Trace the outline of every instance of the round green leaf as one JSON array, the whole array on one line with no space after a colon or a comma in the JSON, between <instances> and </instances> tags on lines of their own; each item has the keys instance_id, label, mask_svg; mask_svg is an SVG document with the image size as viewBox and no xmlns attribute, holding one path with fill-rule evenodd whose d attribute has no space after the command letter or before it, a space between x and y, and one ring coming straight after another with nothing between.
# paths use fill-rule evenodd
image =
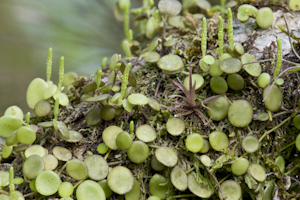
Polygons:
<instances>
[{"instance_id":1,"label":"round green leaf","mask_svg":"<svg viewBox=\"0 0 300 200\"><path fill-rule=\"evenodd\" d=\"M15 116L11 116L7 115L9 116L2 116L0 119L0 136L4 137L8 137L9 135L20 127L22 126L22 121L19 117Z\"/></svg>"},{"instance_id":2,"label":"round green leaf","mask_svg":"<svg viewBox=\"0 0 300 200\"><path fill-rule=\"evenodd\" d=\"M54 100L56 100L56 98L59 98L59 104L63 106L67 106L69 103L69 99L67 95L63 93L59 92L60 93L55 93L53 96Z\"/></svg>"},{"instance_id":3,"label":"round green leaf","mask_svg":"<svg viewBox=\"0 0 300 200\"><path fill-rule=\"evenodd\" d=\"M85 163L82 161L78 159L73 159L69 161L68 162L66 168L68 175L76 180L83 180L87 178L88 176L88 169Z\"/></svg>"},{"instance_id":4,"label":"round green leaf","mask_svg":"<svg viewBox=\"0 0 300 200\"><path fill-rule=\"evenodd\" d=\"M134 185L132 189L127 193L125 195L125 200L139 200L140 198L140 193L141 193L139 181L135 180L134 181Z\"/></svg>"},{"instance_id":5,"label":"round green leaf","mask_svg":"<svg viewBox=\"0 0 300 200\"><path fill-rule=\"evenodd\" d=\"M163 1L159 1L158 6L160 13L164 15L171 16L175 16L179 14L182 8L182 4L178 1L169 0L165 0Z\"/></svg>"},{"instance_id":6,"label":"round green leaf","mask_svg":"<svg viewBox=\"0 0 300 200\"><path fill-rule=\"evenodd\" d=\"M123 108L128 112L132 112L133 111L133 107L132 107L131 103L128 103L130 102L126 99L123 99L122 102Z\"/></svg>"},{"instance_id":7,"label":"round green leaf","mask_svg":"<svg viewBox=\"0 0 300 200\"><path fill-rule=\"evenodd\" d=\"M123 131L120 127L116 126L112 125L114 126L110 126L105 129L104 130L102 134L102 137L104 142L109 148L114 150L118 149L116 142L116 138L119 133Z\"/></svg>"},{"instance_id":8,"label":"round green leaf","mask_svg":"<svg viewBox=\"0 0 300 200\"><path fill-rule=\"evenodd\" d=\"M263 98L265 98L268 92L269 92L269 94L265 100L264 102L265 106L269 111L274 112L278 111L281 107L283 99L283 95L281 90L280 89L277 85L273 85L272 89L270 84L268 86L264 88L263 94ZM270 93L269 91L271 89Z\"/></svg>"},{"instance_id":9,"label":"round green leaf","mask_svg":"<svg viewBox=\"0 0 300 200\"><path fill-rule=\"evenodd\" d=\"M27 89L26 97L28 106L32 109L33 109L37 102L44 99L44 92L48 86L46 82L43 79L39 78L34 78L36 79L32 80Z\"/></svg>"},{"instance_id":10,"label":"round green leaf","mask_svg":"<svg viewBox=\"0 0 300 200\"><path fill-rule=\"evenodd\" d=\"M278 165L278 169L279 168L281 173L284 173L285 169L285 161L283 157L282 156L278 156L275 158L275 162L274 162L277 167Z\"/></svg>"},{"instance_id":11,"label":"round green leaf","mask_svg":"<svg viewBox=\"0 0 300 200\"><path fill-rule=\"evenodd\" d=\"M42 100L38 102L37 103L34 108L34 112L38 117L42 117L46 116L51 112L52 108L51 104L47 101L46 100Z\"/></svg>"},{"instance_id":12,"label":"round green leaf","mask_svg":"<svg viewBox=\"0 0 300 200\"><path fill-rule=\"evenodd\" d=\"M186 190L188 186L188 179L186 173L183 169L178 166L175 166L172 170L170 176L171 181L174 187L179 190L182 191Z\"/></svg>"},{"instance_id":13,"label":"round green leaf","mask_svg":"<svg viewBox=\"0 0 300 200\"><path fill-rule=\"evenodd\" d=\"M82 140L83 138L82 134L78 132L73 130L69 130L69 138L64 138L62 135L61 138L62 139L65 141L72 143L78 142Z\"/></svg>"},{"instance_id":14,"label":"round green leaf","mask_svg":"<svg viewBox=\"0 0 300 200\"><path fill-rule=\"evenodd\" d=\"M262 88L266 87L266 85L270 82L271 78L271 76L267 73L261 73L258 78L257 81L258 86Z\"/></svg>"},{"instance_id":15,"label":"round green leaf","mask_svg":"<svg viewBox=\"0 0 300 200\"><path fill-rule=\"evenodd\" d=\"M113 71L115 68L119 60L119 56L117 53L115 54L110 58L109 69L111 71Z\"/></svg>"},{"instance_id":16,"label":"round green leaf","mask_svg":"<svg viewBox=\"0 0 300 200\"><path fill-rule=\"evenodd\" d=\"M250 75L256 77L258 77L261 73L261 67L259 63L246 64L246 63L255 62L257 61L255 57L248 53L246 53L241 56L241 61L243 65L244 70Z\"/></svg>"},{"instance_id":17,"label":"round green leaf","mask_svg":"<svg viewBox=\"0 0 300 200\"><path fill-rule=\"evenodd\" d=\"M242 64L240 60L236 58L229 58L221 61L219 66L222 71L229 74L234 73L236 73L240 71L242 67Z\"/></svg>"},{"instance_id":18,"label":"round green leaf","mask_svg":"<svg viewBox=\"0 0 300 200\"><path fill-rule=\"evenodd\" d=\"M228 85L226 81L223 77L211 77L210 82L210 86L213 92L217 94L224 94L226 93L228 89Z\"/></svg>"},{"instance_id":19,"label":"round green leaf","mask_svg":"<svg viewBox=\"0 0 300 200\"><path fill-rule=\"evenodd\" d=\"M248 167L248 172L253 178L259 182L261 182L265 181L266 177L266 173L264 168L261 165L254 163L252 164Z\"/></svg>"},{"instance_id":20,"label":"round green leaf","mask_svg":"<svg viewBox=\"0 0 300 200\"><path fill-rule=\"evenodd\" d=\"M264 29L268 28L269 27L273 24L274 19L273 12L269 7L262 7L264 8L260 8L257 13L256 18L256 22L258 25L260 27Z\"/></svg>"},{"instance_id":21,"label":"round green leaf","mask_svg":"<svg viewBox=\"0 0 300 200\"><path fill-rule=\"evenodd\" d=\"M166 71L171 72L175 72L183 68L184 65L181 57L177 56L179 55L168 54L160 58L160 59L157 64L158 64L159 68Z\"/></svg>"},{"instance_id":22,"label":"round green leaf","mask_svg":"<svg viewBox=\"0 0 300 200\"><path fill-rule=\"evenodd\" d=\"M145 59L145 61L153 63L151 62L158 62L160 58L160 54L156 53L158 52L151 51L149 51L145 53L141 56Z\"/></svg>"},{"instance_id":23,"label":"round green leaf","mask_svg":"<svg viewBox=\"0 0 300 200\"><path fill-rule=\"evenodd\" d=\"M248 101L244 100L236 100L229 106L228 113L228 118L231 124L236 127L244 127L250 124L252 120L253 116L253 109L251 105Z\"/></svg>"},{"instance_id":24,"label":"round green leaf","mask_svg":"<svg viewBox=\"0 0 300 200\"><path fill-rule=\"evenodd\" d=\"M174 136L177 136L184 132L185 128L185 124L184 121L179 118L169 118L166 124L166 128L169 133Z\"/></svg>"},{"instance_id":25,"label":"round green leaf","mask_svg":"<svg viewBox=\"0 0 300 200\"><path fill-rule=\"evenodd\" d=\"M185 142L185 145L188 150L194 153L196 153L200 151L202 147L204 142L203 143L203 139L201 135L197 133L193 133L189 135L188 135Z\"/></svg>"},{"instance_id":26,"label":"round green leaf","mask_svg":"<svg viewBox=\"0 0 300 200\"><path fill-rule=\"evenodd\" d=\"M70 134L69 133L68 127L66 126L64 122L60 121L57 121L57 127L59 131L60 134L65 138L69 138Z\"/></svg>"},{"instance_id":27,"label":"round green leaf","mask_svg":"<svg viewBox=\"0 0 300 200\"><path fill-rule=\"evenodd\" d=\"M116 111L114 107L110 105L106 105L102 107L100 113L102 119L106 121L112 120L115 116L116 115Z\"/></svg>"},{"instance_id":28,"label":"round green leaf","mask_svg":"<svg viewBox=\"0 0 300 200\"><path fill-rule=\"evenodd\" d=\"M237 175L237 176L245 174L247 172L249 165L249 161L247 159L240 157L236 159L231 165L231 169L233 174Z\"/></svg>"},{"instance_id":29,"label":"round green leaf","mask_svg":"<svg viewBox=\"0 0 300 200\"><path fill-rule=\"evenodd\" d=\"M166 194L168 190L168 187L166 183L167 183L167 179L161 175L159 174L155 174L150 180L149 184L149 188L151 195L159 197L160 199L164 199L166 198Z\"/></svg>"},{"instance_id":30,"label":"round green leaf","mask_svg":"<svg viewBox=\"0 0 300 200\"><path fill-rule=\"evenodd\" d=\"M42 156L46 155L46 151L45 148L40 145L33 145L29 147L25 150L25 157L27 158L32 155L39 155L40 157L44 157Z\"/></svg>"},{"instance_id":31,"label":"round green leaf","mask_svg":"<svg viewBox=\"0 0 300 200\"><path fill-rule=\"evenodd\" d=\"M113 193L113 192L109 187L106 179L103 180L99 181L98 182L99 186L100 185L103 190L105 194L106 199L110 199L109 198Z\"/></svg>"},{"instance_id":32,"label":"round green leaf","mask_svg":"<svg viewBox=\"0 0 300 200\"><path fill-rule=\"evenodd\" d=\"M48 99L52 97L57 91L57 85L53 84L54 85L51 85L45 89L43 96L44 99Z\"/></svg>"},{"instance_id":33,"label":"round green leaf","mask_svg":"<svg viewBox=\"0 0 300 200\"><path fill-rule=\"evenodd\" d=\"M49 170L47 170L42 172L37 176L36 181L36 188L39 193L45 196L48 196L56 193L58 190L61 183L60 177L54 172Z\"/></svg>"},{"instance_id":34,"label":"round green leaf","mask_svg":"<svg viewBox=\"0 0 300 200\"><path fill-rule=\"evenodd\" d=\"M265 121L269 120L269 116L268 113L264 112L261 113L257 115L257 119L261 121Z\"/></svg>"},{"instance_id":35,"label":"round green leaf","mask_svg":"<svg viewBox=\"0 0 300 200\"><path fill-rule=\"evenodd\" d=\"M137 93L133 93L129 95L127 99L129 102L130 103L133 105L144 105L148 103L149 102L147 97L145 95Z\"/></svg>"},{"instance_id":36,"label":"round green leaf","mask_svg":"<svg viewBox=\"0 0 300 200\"><path fill-rule=\"evenodd\" d=\"M4 116L15 116L21 119L22 121L24 117L24 115L22 109L17 106L12 106L8 107L5 111Z\"/></svg>"},{"instance_id":37,"label":"round green leaf","mask_svg":"<svg viewBox=\"0 0 300 200\"><path fill-rule=\"evenodd\" d=\"M227 197L227 199L234 200L239 200L241 198L242 194L242 190L240 184L233 180L225 180L221 185L221 189L223 193L224 197ZM222 198L222 194L220 190L218 191L219 197L221 200Z\"/></svg>"},{"instance_id":38,"label":"round green leaf","mask_svg":"<svg viewBox=\"0 0 300 200\"><path fill-rule=\"evenodd\" d=\"M227 148L229 145L229 140L226 134L220 131L216 131L212 132L209 136L209 142L212 148L217 151L222 151L222 150Z\"/></svg>"},{"instance_id":39,"label":"round green leaf","mask_svg":"<svg viewBox=\"0 0 300 200\"><path fill-rule=\"evenodd\" d=\"M31 155L25 160L22 167L23 173L26 177L30 179L35 179L43 170L44 172L44 163L42 158L38 155Z\"/></svg>"},{"instance_id":40,"label":"round green leaf","mask_svg":"<svg viewBox=\"0 0 300 200\"><path fill-rule=\"evenodd\" d=\"M207 109L207 113L209 117L211 117L212 120L219 121L223 119L227 116L228 113L229 103L226 97L222 96L220 97L214 98L215 99L211 100L212 102L213 103L208 103L207 106L210 109Z\"/></svg>"},{"instance_id":41,"label":"round green leaf","mask_svg":"<svg viewBox=\"0 0 300 200\"><path fill-rule=\"evenodd\" d=\"M192 173L188 175L188 187L191 192L197 196L203 198L209 198L212 194L212 190L208 188L201 183L198 183L196 179L194 174Z\"/></svg>"},{"instance_id":42,"label":"round green leaf","mask_svg":"<svg viewBox=\"0 0 300 200\"><path fill-rule=\"evenodd\" d=\"M293 11L297 11L300 10L300 2L297 0L290 0L289 2L289 6Z\"/></svg>"},{"instance_id":43,"label":"round green leaf","mask_svg":"<svg viewBox=\"0 0 300 200\"><path fill-rule=\"evenodd\" d=\"M231 74L227 76L227 82L229 87L233 90L238 91L243 89L245 84L244 78L239 74Z\"/></svg>"},{"instance_id":44,"label":"round green leaf","mask_svg":"<svg viewBox=\"0 0 300 200\"><path fill-rule=\"evenodd\" d=\"M144 142L140 141L134 141L131 145L127 152L128 157L132 162L137 163L141 163L145 161L148 157L149 153L149 147Z\"/></svg>"},{"instance_id":45,"label":"round green leaf","mask_svg":"<svg viewBox=\"0 0 300 200\"><path fill-rule=\"evenodd\" d=\"M195 90L199 89L204 83L204 78L199 74L192 74L192 87L196 82L195 89ZM189 90L190 90L189 83L189 81L190 77L188 75L184 80L183 84L184 84L185 87Z\"/></svg>"},{"instance_id":46,"label":"round green leaf","mask_svg":"<svg viewBox=\"0 0 300 200\"><path fill-rule=\"evenodd\" d=\"M13 146L8 146L5 144L2 149L2 158L4 158L4 159L9 157L11 155L13 148Z\"/></svg>"},{"instance_id":47,"label":"round green leaf","mask_svg":"<svg viewBox=\"0 0 300 200\"><path fill-rule=\"evenodd\" d=\"M150 101L148 103L150 107L156 111L160 111L160 106L158 102L153 98L152 97L148 97L148 101Z\"/></svg>"},{"instance_id":48,"label":"round green leaf","mask_svg":"<svg viewBox=\"0 0 300 200\"><path fill-rule=\"evenodd\" d=\"M116 144L118 148L118 149L122 150L126 150L129 149L132 143L132 139L130 134L128 132L124 131L123 131L119 133L116 138Z\"/></svg>"},{"instance_id":49,"label":"round green leaf","mask_svg":"<svg viewBox=\"0 0 300 200\"><path fill-rule=\"evenodd\" d=\"M9 172L7 171L0 171L0 179L1 185L0 186L4 187L9 185Z\"/></svg>"},{"instance_id":50,"label":"round green leaf","mask_svg":"<svg viewBox=\"0 0 300 200\"><path fill-rule=\"evenodd\" d=\"M203 57L203 61L207 64L211 65L215 62L215 58L214 57L210 55L207 55Z\"/></svg>"},{"instance_id":51,"label":"round green leaf","mask_svg":"<svg viewBox=\"0 0 300 200\"><path fill-rule=\"evenodd\" d=\"M42 157L44 164L44 165L45 170L52 170L56 169L56 168L58 165L58 160L55 156L51 154L48 154Z\"/></svg>"},{"instance_id":52,"label":"round green leaf","mask_svg":"<svg viewBox=\"0 0 300 200\"><path fill-rule=\"evenodd\" d=\"M25 126L23 126L18 129L16 135L17 133L17 138L20 143L25 144L32 144L36 139L36 132L29 127Z\"/></svg>"},{"instance_id":53,"label":"round green leaf","mask_svg":"<svg viewBox=\"0 0 300 200\"><path fill-rule=\"evenodd\" d=\"M58 160L67 161L71 160L72 156L72 153L67 149L63 147L57 146L53 148L52 152L53 154Z\"/></svg>"},{"instance_id":54,"label":"round green leaf","mask_svg":"<svg viewBox=\"0 0 300 200\"><path fill-rule=\"evenodd\" d=\"M155 170L156 171L161 171L165 169L165 165L164 165L158 161L156 157L155 156L154 154L151 158L151 168Z\"/></svg>"},{"instance_id":55,"label":"round green leaf","mask_svg":"<svg viewBox=\"0 0 300 200\"><path fill-rule=\"evenodd\" d=\"M220 64L219 60L216 60L213 65L210 66L209 71L210 75L214 77L220 76L224 73L223 72L219 67L219 62Z\"/></svg>"},{"instance_id":56,"label":"round green leaf","mask_svg":"<svg viewBox=\"0 0 300 200\"><path fill-rule=\"evenodd\" d=\"M168 147L160 147L156 149L155 154L156 157L159 162L168 167L172 167L176 165L178 160L178 158L177 154L172 148Z\"/></svg>"},{"instance_id":57,"label":"round green leaf","mask_svg":"<svg viewBox=\"0 0 300 200\"><path fill-rule=\"evenodd\" d=\"M62 183L61 183L59 187L58 192L61 197L68 197L73 194L74 188L72 184L73 183L68 182L64 182Z\"/></svg>"},{"instance_id":58,"label":"round green leaf","mask_svg":"<svg viewBox=\"0 0 300 200\"><path fill-rule=\"evenodd\" d=\"M157 134L153 127L149 126L151 125L145 124L140 126L139 126L136 131L136 135L138 139L144 142L151 142L155 140L157 136Z\"/></svg>"},{"instance_id":59,"label":"round green leaf","mask_svg":"<svg viewBox=\"0 0 300 200\"><path fill-rule=\"evenodd\" d=\"M101 180L107 177L109 171L107 162L102 156L98 155L90 155L92 156L88 156L84 161L88 169L88 174L89 178L93 179L94 180Z\"/></svg>"},{"instance_id":60,"label":"round green leaf","mask_svg":"<svg viewBox=\"0 0 300 200\"><path fill-rule=\"evenodd\" d=\"M242 145L243 148L246 152L251 153L252 153L258 150L259 146L260 147L258 139L253 135L247 135L247 136L243 138Z\"/></svg>"},{"instance_id":61,"label":"round green leaf","mask_svg":"<svg viewBox=\"0 0 300 200\"><path fill-rule=\"evenodd\" d=\"M105 194L103 190L100 185L96 182L91 180L87 180L83 182L78 186L78 187L76 191L76 196L78 200L106 200Z\"/></svg>"},{"instance_id":62,"label":"round green leaf","mask_svg":"<svg viewBox=\"0 0 300 200\"><path fill-rule=\"evenodd\" d=\"M100 108L96 107L97 108L93 108L89 110L86 114L85 119L88 125L95 125L99 122L101 121Z\"/></svg>"},{"instance_id":63,"label":"round green leaf","mask_svg":"<svg viewBox=\"0 0 300 200\"><path fill-rule=\"evenodd\" d=\"M121 166L117 166L110 171L107 178L107 182L112 191L118 194L122 195L127 193L133 188L134 184L134 177L130 170L128 168Z\"/></svg>"}]
</instances>

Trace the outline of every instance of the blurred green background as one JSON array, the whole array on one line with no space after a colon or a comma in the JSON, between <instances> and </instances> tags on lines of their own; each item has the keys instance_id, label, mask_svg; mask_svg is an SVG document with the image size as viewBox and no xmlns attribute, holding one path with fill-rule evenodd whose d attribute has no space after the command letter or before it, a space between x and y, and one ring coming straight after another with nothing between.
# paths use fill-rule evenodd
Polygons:
<instances>
[{"instance_id":1,"label":"blurred green background","mask_svg":"<svg viewBox=\"0 0 300 200\"><path fill-rule=\"evenodd\" d=\"M0 1L0 109L0 115L1 117L7 107L13 105L17 105L21 107L24 112L30 111L25 100L27 87L32 79L38 77L46 79L46 64L47 54L49 47L53 47L53 61L52 80L57 83L58 77L58 64L61 56L65 56L65 72L71 71L75 71L80 74L90 75L100 66L102 58L106 56L110 57L114 53L122 53L120 46L120 42L123 37L123 25L115 20L113 14L113 6L116 1L110 0L91 0L87 1L77 0L53 0L49 1L43 0L10 0L8 1ZM140 2L136 0L133 5L137 6Z\"/></svg>"},{"instance_id":2,"label":"blurred green background","mask_svg":"<svg viewBox=\"0 0 300 200\"><path fill-rule=\"evenodd\" d=\"M0 116L2 116L6 108L12 105L16 105L22 108L24 113L31 111L28 107L26 101L26 91L30 81L37 77L46 79L46 64L47 54L49 47L53 47L53 61L52 80L57 84L58 76L58 64L61 56L65 56L65 72L75 71L80 74L84 74L89 75L95 72L100 65L103 57L107 56L108 58L115 53L122 53L120 46L121 41L124 37L123 32L123 24L115 20L113 13L113 9L114 5L117 0L91 0L87 1L79 0L2 0L0 3L0 110ZM131 0L133 8L141 6L143 0Z\"/></svg>"}]
</instances>

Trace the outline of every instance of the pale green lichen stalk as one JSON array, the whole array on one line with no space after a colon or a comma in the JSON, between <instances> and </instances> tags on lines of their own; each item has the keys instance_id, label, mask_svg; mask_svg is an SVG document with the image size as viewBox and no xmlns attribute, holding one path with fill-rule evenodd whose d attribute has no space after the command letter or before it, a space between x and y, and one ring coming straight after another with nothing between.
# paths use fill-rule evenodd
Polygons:
<instances>
[{"instance_id":1,"label":"pale green lichen stalk","mask_svg":"<svg viewBox=\"0 0 300 200\"><path fill-rule=\"evenodd\" d=\"M224 42L223 35L223 20L221 16L219 16L218 19L219 23L218 28L218 34L219 50L219 54L222 55L223 53L223 46Z\"/></svg>"},{"instance_id":2,"label":"pale green lichen stalk","mask_svg":"<svg viewBox=\"0 0 300 200\"><path fill-rule=\"evenodd\" d=\"M282 63L282 46L280 38L277 38L277 54L276 67L274 71L273 77L272 80L273 80L277 77L280 72Z\"/></svg>"},{"instance_id":3,"label":"pale green lichen stalk","mask_svg":"<svg viewBox=\"0 0 300 200\"><path fill-rule=\"evenodd\" d=\"M120 7L124 12L124 33L126 37L127 40L130 41L129 24L130 24L130 8L131 4L130 0L120 0L119 3Z\"/></svg>"},{"instance_id":4,"label":"pale green lichen stalk","mask_svg":"<svg viewBox=\"0 0 300 200\"><path fill-rule=\"evenodd\" d=\"M119 106L125 94L126 89L128 84L128 79L131 66L131 63L128 63L125 68L122 79L121 92L121 94L118 100L118 101Z\"/></svg>"},{"instance_id":5,"label":"pale green lichen stalk","mask_svg":"<svg viewBox=\"0 0 300 200\"><path fill-rule=\"evenodd\" d=\"M233 49L233 19L232 12L230 8L228 8L228 36L229 44L232 51Z\"/></svg>"},{"instance_id":6,"label":"pale green lichen stalk","mask_svg":"<svg viewBox=\"0 0 300 200\"><path fill-rule=\"evenodd\" d=\"M49 48L48 52L47 63L46 76L47 74L47 83L49 86L50 78L51 80L52 65L52 48Z\"/></svg>"},{"instance_id":7,"label":"pale green lichen stalk","mask_svg":"<svg viewBox=\"0 0 300 200\"><path fill-rule=\"evenodd\" d=\"M13 167L10 167L9 172L9 185L10 195L12 199L13 200L17 200L17 198L15 194L15 190L14 179L14 171Z\"/></svg>"},{"instance_id":8,"label":"pale green lichen stalk","mask_svg":"<svg viewBox=\"0 0 300 200\"><path fill-rule=\"evenodd\" d=\"M205 16L202 20L202 33L201 44L202 56L203 58L206 54L207 42L207 29L206 20Z\"/></svg>"},{"instance_id":9,"label":"pale green lichen stalk","mask_svg":"<svg viewBox=\"0 0 300 200\"><path fill-rule=\"evenodd\" d=\"M60 60L59 71L59 81L57 89L58 93L60 91L63 83L64 77L64 57L62 56Z\"/></svg>"}]
</instances>

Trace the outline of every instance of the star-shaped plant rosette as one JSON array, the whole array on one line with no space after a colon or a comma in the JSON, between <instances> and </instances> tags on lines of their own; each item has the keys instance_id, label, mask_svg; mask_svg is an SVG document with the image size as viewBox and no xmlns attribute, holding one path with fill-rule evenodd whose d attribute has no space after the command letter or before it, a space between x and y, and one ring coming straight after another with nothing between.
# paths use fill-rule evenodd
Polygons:
<instances>
[{"instance_id":1,"label":"star-shaped plant rosette","mask_svg":"<svg viewBox=\"0 0 300 200\"><path fill-rule=\"evenodd\" d=\"M189 70L189 86L190 90L187 89L179 78L177 77L178 82L170 78L168 78L168 80L179 88L185 95L186 96L178 95L171 95L174 97L179 97L183 99L183 102L173 102L167 101L168 103L179 106L177 107L171 107L163 105L160 105L163 107L172 110L181 111L183 111L174 115L175 117L179 117L192 114L194 117L195 115L200 118L204 125L208 125L210 123L210 119L207 118L203 113L203 108L210 109L208 110L212 111L209 107L205 106L205 104L210 103L215 103L210 101L212 100L223 95L218 95L212 96L203 100L200 100L200 102L196 102L195 87L196 89L196 82L195 80L193 85L192 82L192 68L190 63ZM193 59L192 57L191 64Z\"/></svg>"}]
</instances>

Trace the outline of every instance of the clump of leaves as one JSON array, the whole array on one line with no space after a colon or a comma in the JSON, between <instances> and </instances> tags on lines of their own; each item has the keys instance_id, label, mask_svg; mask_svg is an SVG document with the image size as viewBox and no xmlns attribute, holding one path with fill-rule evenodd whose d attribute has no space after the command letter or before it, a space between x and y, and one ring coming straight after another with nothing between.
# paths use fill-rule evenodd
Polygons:
<instances>
[{"instance_id":1,"label":"clump of leaves","mask_svg":"<svg viewBox=\"0 0 300 200\"><path fill-rule=\"evenodd\" d=\"M197 102L195 93L196 81L192 85L192 68L190 64L189 71L189 86L190 90L187 89L179 78L177 77L178 82L170 78L168 78L169 81L175 85L183 92L185 96L179 95L173 95L174 97L178 97L183 99L183 102L173 102L167 101L168 103L179 106L180 107L173 107L162 105L161 106L165 108L177 111L183 111L174 115L175 117L179 117L192 114L194 118L194 116L198 116L205 125L209 125L209 120L203 113L203 109L201 108L206 108L210 110L210 108L204 105L208 103L213 99L218 97L222 95L218 95L212 96L203 100L200 100L200 102ZM192 59L191 62L192 64Z\"/></svg>"}]
</instances>

